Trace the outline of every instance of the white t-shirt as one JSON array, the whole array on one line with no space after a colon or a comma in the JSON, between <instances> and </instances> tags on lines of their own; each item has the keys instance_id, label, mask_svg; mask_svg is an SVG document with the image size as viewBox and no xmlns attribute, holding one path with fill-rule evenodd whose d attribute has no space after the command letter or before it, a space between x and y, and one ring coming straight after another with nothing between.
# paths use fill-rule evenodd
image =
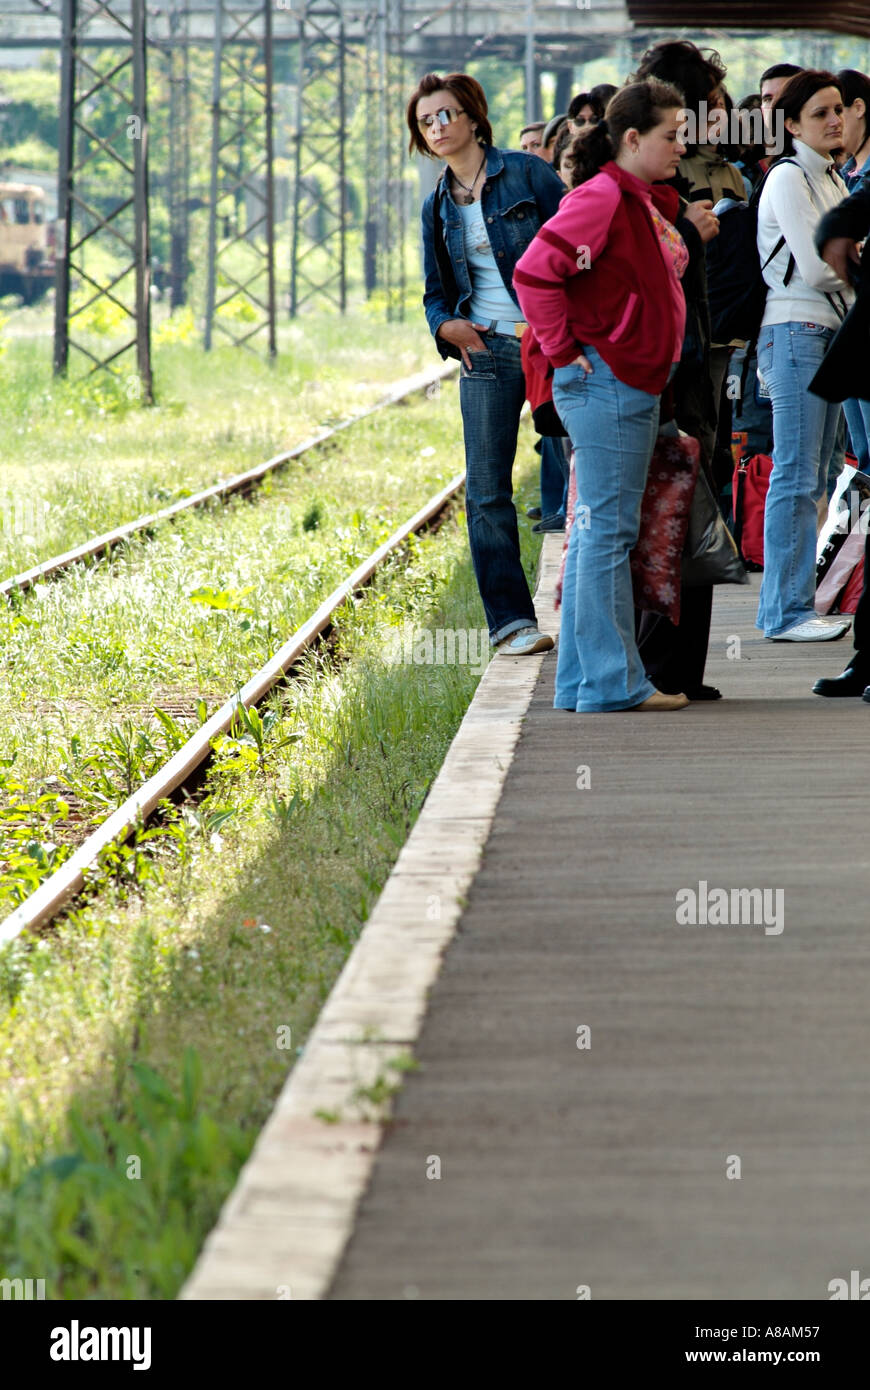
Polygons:
<instances>
[{"instance_id":1,"label":"white t-shirt","mask_svg":"<svg viewBox=\"0 0 870 1390\"><path fill-rule=\"evenodd\" d=\"M473 321L489 323L492 319L514 322L522 321L522 313L506 289L496 262L485 224L480 201L467 205L457 204L463 222L464 248L472 285L472 297L468 314Z\"/></svg>"}]
</instances>

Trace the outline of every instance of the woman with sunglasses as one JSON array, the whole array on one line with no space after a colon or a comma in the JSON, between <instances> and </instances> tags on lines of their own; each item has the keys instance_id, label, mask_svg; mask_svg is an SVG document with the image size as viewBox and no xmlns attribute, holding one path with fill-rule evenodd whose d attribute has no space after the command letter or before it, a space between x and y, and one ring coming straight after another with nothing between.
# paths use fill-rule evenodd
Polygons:
<instances>
[{"instance_id":1,"label":"woman with sunglasses","mask_svg":"<svg viewBox=\"0 0 870 1390\"><path fill-rule=\"evenodd\" d=\"M509 656L550 650L553 639L538 630L534 607L520 557L518 526L512 498L512 470L525 391L520 339L525 325L512 284L514 267L541 225L557 211L564 189L556 173L541 157L495 148L481 84L467 74L423 76L406 107L411 151L444 161L446 166L422 210L425 279L424 308L441 357L461 358L460 395L466 458L466 507L471 555L492 644Z\"/></svg>"}]
</instances>

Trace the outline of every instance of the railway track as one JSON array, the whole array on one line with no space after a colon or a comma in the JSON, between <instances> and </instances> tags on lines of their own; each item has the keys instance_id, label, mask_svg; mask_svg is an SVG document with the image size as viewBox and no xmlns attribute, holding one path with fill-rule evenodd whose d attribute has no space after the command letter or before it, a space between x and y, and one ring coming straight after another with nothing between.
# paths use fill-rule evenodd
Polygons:
<instances>
[{"instance_id":1,"label":"railway track","mask_svg":"<svg viewBox=\"0 0 870 1390\"><path fill-rule=\"evenodd\" d=\"M385 561L402 548L410 537L429 527L441 517L464 484L465 474L459 473L361 563L348 576L237 693L227 700L165 764L130 796L80 845L78 849L0 924L0 948L8 944L25 931L34 931L49 924L85 886L86 876L109 846L123 843L154 812L159 803L188 782L211 757L213 739L228 731L239 708L256 706L294 667L304 652L320 641L332 626L334 613L373 578ZM300 453L301 448L269 463L275 467ZM250 473L265 476L268 466L262 465ZM304 447L313 447L330 436L326 435ZM403 391L403 395L424 387L420 384ZM440 380L447 372L429 380Z\"/></svg>"},{"instance_id":2,"label":"railway track","mask_svg":"<svg viewBox=\"0 0 870 1390\"><path fill-rule=\"evenodd\" d=\"M63 573L78 563L106 554L135 535L145 534L158 526L190 511L202 508L214 502L222 502L233 496L249 494L271 474L367 418L419 392L431 389L456 372L456 363L450 362L439 367L399 381L387 395L373 405L315 436L310 437L291 449L230 478L157 511L135 519L112 530L91 538L83 544L8 578L0 583L0 596L8 597L14 592L25 592L36 584Z\"/></svg>"}]
</instances>

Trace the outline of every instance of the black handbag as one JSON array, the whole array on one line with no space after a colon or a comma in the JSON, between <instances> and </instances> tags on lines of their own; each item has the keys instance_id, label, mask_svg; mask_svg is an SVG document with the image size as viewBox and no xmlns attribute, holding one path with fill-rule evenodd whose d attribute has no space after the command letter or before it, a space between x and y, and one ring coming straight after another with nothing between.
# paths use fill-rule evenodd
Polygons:
<instances>
[{"instance_id":1,"label":"black handbag","mask_svg":"<svg viewBox=\"0 0 870 1390\"><path fill-rule=\"evenodd\" d=\"M747 584L749 576L734 539L726 525L703 466L699 470L692 501L687 534L683 553L681 575L683 586L694 587L726 583Z\"/></svg>"},{"instance_id":2,"label":"black handbag","mask_svg":"<svg viewBox=\"0 0 870 1390\"><path fill-rule=\"evenodd\" d=\"M829 403L837 403L852 399L870 400L870 260L866 245L861 264L861 274L855 301L838 328L813 379L809 385L809 390Z\"/></svg>"}]
</instances>

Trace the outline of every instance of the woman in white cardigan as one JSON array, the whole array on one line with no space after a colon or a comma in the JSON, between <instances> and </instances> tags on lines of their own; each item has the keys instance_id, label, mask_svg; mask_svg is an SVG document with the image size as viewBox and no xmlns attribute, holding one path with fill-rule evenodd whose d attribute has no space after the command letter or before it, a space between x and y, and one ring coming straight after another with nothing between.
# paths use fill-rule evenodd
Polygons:
<instances>
[{"instance_id":1,"label":"woman in white cardigan","mask_svg":"<svg viewBox=\"0 0 870 1390\"><path fill-rule=\"evenodd\" d=\"M765 562L756 625L772 640L823 641L843 636L849 621L817 618L814 611L817 503L825 491L829 465L836 438L841 406L828 404L807 390L839 323L854 299L854 292L816 254L813 237L820 218L848 195L830 153L843 143L843 102L833 73L807 69L790 78L771 109L771 120L780 124L785 154L768 175L759 203L758 248L768 292L758 343L758 368L769 390L773 407L774 463L765 510L764 546Z\"/></svg>"}]
</instances>

